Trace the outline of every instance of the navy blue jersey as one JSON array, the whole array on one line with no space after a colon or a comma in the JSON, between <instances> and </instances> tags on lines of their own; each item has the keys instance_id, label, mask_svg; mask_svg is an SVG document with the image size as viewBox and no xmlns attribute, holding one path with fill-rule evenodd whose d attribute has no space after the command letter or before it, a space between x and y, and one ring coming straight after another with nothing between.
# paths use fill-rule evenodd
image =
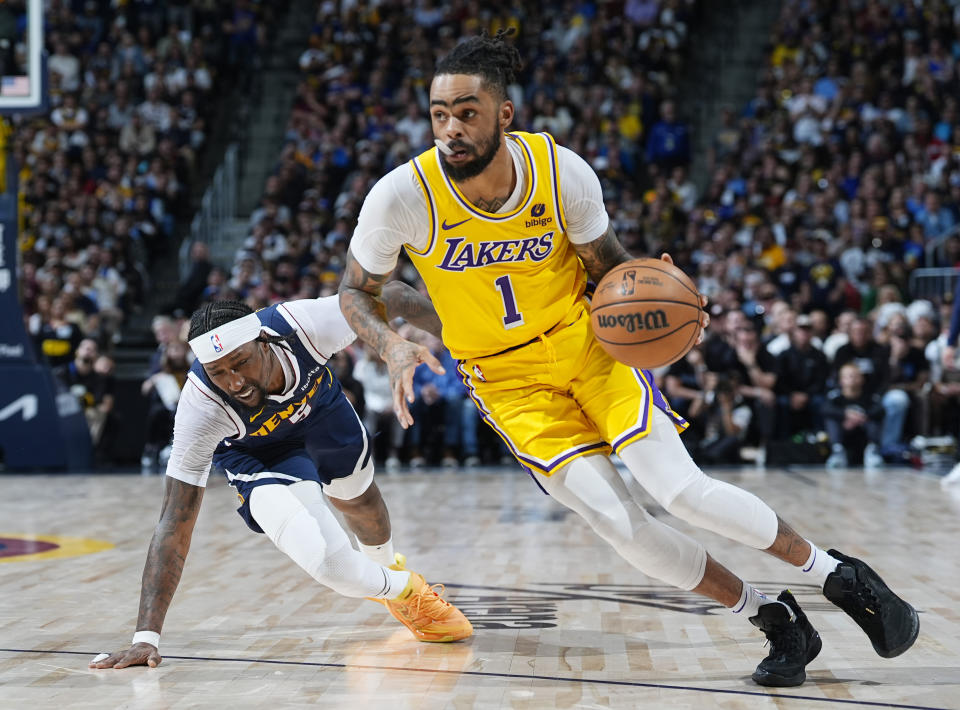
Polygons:
<instances>
[{"instance_id":1,"label":"navy blue jersey","mask_svg":"<svg viewBox=\"0 0 960 710\"><path fill-rule=\"evenodd\" d=\"M287 394L268 396L258 410L252 410L232 400L227 393L218 388L207 375L199 361L193 363L190 373L232 410L231 418L238 427L238 435L224 439L216 450L218 454L229 450L238 449L253 452L263 448L274 448L281 443L303 442L311 417L323 417L325 410L334 407L341 395L341 384L326 364L326 358L321 359L304 346L299 337L294 337L284 345L273 347L277 357L286 359L294 374L294 386ZM283 336L291 334L295 330L278 310L279 304L256 312L266 332Z\"/></svg>"}]
</instances>

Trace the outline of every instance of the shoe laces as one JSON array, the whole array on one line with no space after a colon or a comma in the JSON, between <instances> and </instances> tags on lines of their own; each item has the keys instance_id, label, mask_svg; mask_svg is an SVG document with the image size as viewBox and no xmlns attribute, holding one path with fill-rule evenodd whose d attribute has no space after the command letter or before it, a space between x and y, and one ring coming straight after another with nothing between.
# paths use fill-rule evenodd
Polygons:
<instances>
[{"instance_id":1,"label":"shoe laces","mask_svg":"<svg viewBox=\"0 0 960 710\"><path fill-rule=\"evenodd\" d=\"M798 621L793 621L765 632L767 642L770 646L772 655L782 655L790 657L802 653L805 649L803 634L798 625Z\"/></svg>"},{"instance_id":2,"label":"shoe laces","mask_svg":"<svg viewBox=\"0 0 960 710\"><path fill-rule=\"evenodd\" d=\"M410 606L413 613L417 615L424 615L433 618L444 616L451 605L441 596L445 590L444 585L438 583L421 590L412 601Z\"/></svg>"},{"instance_id":3,"label":"shoe laces","mask_svg":"<svg viewBox=\"0 0 960 710\"><path fill-rule=\"evenodd\" d=\"M866 613L872 616L876 616L880 610L880 602L873 590L869 585L863 582L856 580L852 589L849 594L849 598L854 602L858 613Z\"/></svg>"}]
</instances>

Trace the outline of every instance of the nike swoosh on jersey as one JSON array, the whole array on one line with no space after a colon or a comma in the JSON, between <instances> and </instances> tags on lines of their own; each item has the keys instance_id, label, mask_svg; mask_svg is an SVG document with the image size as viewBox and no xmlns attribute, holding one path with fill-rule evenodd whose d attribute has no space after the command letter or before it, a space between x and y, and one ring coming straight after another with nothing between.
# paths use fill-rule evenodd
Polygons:
<instances>
[{"instance_id":1,"label":"nike swoosh on jersey","mask_svg":"<svg viewBox=\"0 0 960 710\"><path fill-rule=\"evenodd\" d=\"M264 411L265 407L262 407L256 414L251 417L249 421L252 423L260 414Z\"/></svg>"},{"instance_id":2,"label":"nike swoosh on jersey","mask_svg":"<svg viewBox=\"0 0 960 710\"><path fill-rule=\"evenodd\" d=\"M443 230L449 230L457 227L472 219L472 216L462 221L452 224L448 225L445 220L443 222L441 226Z\"/></svg>"}]
</instances>

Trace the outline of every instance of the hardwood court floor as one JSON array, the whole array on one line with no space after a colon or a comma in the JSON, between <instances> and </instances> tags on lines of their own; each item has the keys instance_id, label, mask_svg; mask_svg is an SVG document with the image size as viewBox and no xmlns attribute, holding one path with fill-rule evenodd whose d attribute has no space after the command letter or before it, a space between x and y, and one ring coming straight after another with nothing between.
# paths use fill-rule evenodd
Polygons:
<instances>
[{"instance_id":1,"label":"hardwood court floor","mask_svg":"<svg viewBox=\"0 0 960 710\"><path fill-rule=\"evenodd\" d=\"M719 559L769 593L790 586L824 638L823 652L809 667L806 685L778 691L754 686L748 676L767 650L760 632L705 600L656 583L630 568L576 518L547 498L519 471L404 474L378 477L393 517L396 545L428 579L447 583L447 593L475 623L473 638L450 646L418 643L376 604L346 599L320 587L272 547L265 537L249 533L233 510L235 497L222 481L212 476L181 583L164 627L160 668L89 671L86 662L98 652L126 648L135 625L142 563L159 509L161 479L136 476L0 476L0 538L6 538L6 557L0 556L0 709L90 708L392 708L836 708L841 707L960 708L960 493L943 491L934 478L903 469L875 474L744 470L714 474L756 492L818 544L866 558L921 614L921 636L909 653L891 661L876 656L862 632L793 569L772 558L701 531L694 532ZM14 539L30 534L52 543L29 548ZM66 556L95 548L67 538L101 541L101 551Z\"/></svg>"}]
</instances>

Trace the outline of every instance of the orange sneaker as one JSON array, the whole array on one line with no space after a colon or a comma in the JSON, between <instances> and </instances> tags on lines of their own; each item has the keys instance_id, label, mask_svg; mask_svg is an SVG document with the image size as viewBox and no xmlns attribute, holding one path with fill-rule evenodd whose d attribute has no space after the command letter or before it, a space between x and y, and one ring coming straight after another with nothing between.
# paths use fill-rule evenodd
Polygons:
<instances>
[{"instance_id":1,"label":"orange sneaker","mask_svg":"<svg viewBox=\"0 0 960 710\"><path fill-rule=\"evenodd\" d=\"M410 572L410 580L402 593L393 599L381 600L393 616L407 627L418 640L426 642L452 642L469 637L472 633L472 625L462 612L440 596L443 590L443 585L429 585L422 576L414 572Z\"/></svg>"}]
</instances>

